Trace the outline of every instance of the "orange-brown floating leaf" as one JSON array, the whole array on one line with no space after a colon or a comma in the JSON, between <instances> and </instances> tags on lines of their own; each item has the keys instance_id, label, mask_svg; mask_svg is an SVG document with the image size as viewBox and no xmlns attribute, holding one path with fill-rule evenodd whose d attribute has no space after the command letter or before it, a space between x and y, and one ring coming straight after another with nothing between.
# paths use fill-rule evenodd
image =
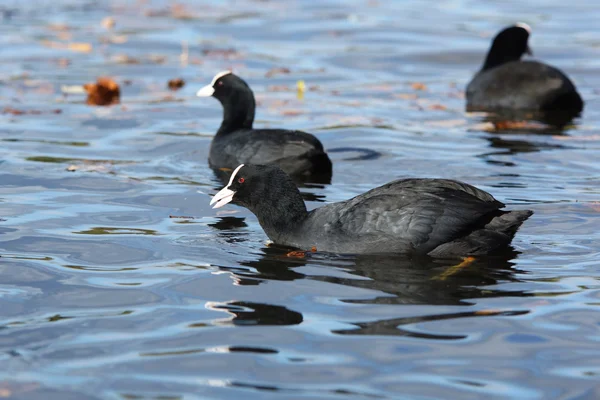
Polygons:
<instances>
[{"instance_id":1,"label":"orange-brown floating leaf","mask_svg":"<svg viewBox=\"0 0 600 400\"><path fill-rule=\"evenodd\" d=\"M88 95L86 103L89 105L102 106L117 104L120 102L120 89L118 84L110 78L106 77L100 77L96 83L90 83L83 86Z\"/></svg>"},{"instance_id":2,"label":"orange-brown floating leaf","mask_svg":"<svg viewBox=\"0 0 600 400\"><path fill-rule=\"evenodd\" d=\"M419 82L413 82L411 85L411 87L412 89L422 91L427 90L427 86L423 83Z\"/></svg>"},{"instance_id":3,"label":"orange-brown floating leaf","mask_svg":"<svg viewBox=\"0 0 600 400\"><path fill-rule=\"evenodd\" d=\"M430 110L446 110L447 108L447 107L441 104L431 104L429 107Z\"/></svg>"},{"instance_id":4,"label":"orange-brown floating leaf","mask_svg":"<svg viewBox=\"0 0 600 400\"><path fill-rule=\"evenodd\" d=\"M116 23L115 19L113 17L109 16L102 19L101 24L102 27L109 30L115 27Z\"/></svg>"},{"instance_id":5,"label":"orange-brown floating leaf","mask_svg":"<svg viewBox=\"0 0 600 400\"><path fill-rule=\"evenodd\" d=\"M312 247L311 248L311 252L316 252L317 250L318 249L314 246Z\"/></svg>"},{"instance_id":6,"label":"orange-brown floating leaf","mask_svg":"<svg viewBox=\"0 0 600 400\"><path fill-rule=\"evenodd\" d=\"M226 172L230 172L234 171L230 168L223 167L218 169L221 171Z\"/></svg>"},{"instance_id":7,"label":"orange-brown floating leaf","mask_svg":"<svg viewBox=\"0 0 600 400\"><path fill-rule=\"evenodd\" d=\"M93 48L92 44L88 43L78 42L71 42L73 43L68 43L67 48L74 51L87 53L91 52Z\"/></svg>"},{"instance_id":8,"label":"orange-brown floating leaf","mask_svg":"<svg viewBox=\"0 0 600 400\"><path fill-rule=\"evenodd\" d=\"M300 258L305 258L306 256L306 252L304 251L291 251L286 254L287 257Z\"/></svg>"},{"instance_id":9,"label":"orange-brown floating leaf","mask_svg":"<svg viewBox=\"0 0 600 400\"><path fill-rule=\"evenodd\" d=\"M168 88L172 90L177 90L181 88L185 85L185 81L181 78L176 78L168 81Z\"/></svg>"},{"instance_id":10,"label":"orange-brown floating leaf","mask_svg":"<svg viewBox=\"0 0 600 400\"><path fill-rule=\"evenodd\" d=\"M302 115L304 112L301 110L295 109L292 109L288 110L283 110L281 113L281 115L288 116L295 116Z\"/></svg>"},{"instance_id":11,"label":"orange-brown floating leaf","mask_svg":"<svg viewBox=\"0 0 600 400\"><path fill-rule=\"evenodd\" d=\"M75 42L65 43L47 40L42 40L42 45L50 48L59 49L63 49L87 53L91 52L93 48L92 44L83 42Z\"/></svg>"},{"instance_id":12,"label":"orange-brown floating leaf","mask_svg":"<svg viewBox=\"0 0 600 400\"><path fill-rule=\"evenodd\" d=\"M269 70L265 75L265 77L269 78L274 76L277 75L284 74L288 74L292 71L288 68L284 67L277 67Z\"/></svg>"}]
</instances>

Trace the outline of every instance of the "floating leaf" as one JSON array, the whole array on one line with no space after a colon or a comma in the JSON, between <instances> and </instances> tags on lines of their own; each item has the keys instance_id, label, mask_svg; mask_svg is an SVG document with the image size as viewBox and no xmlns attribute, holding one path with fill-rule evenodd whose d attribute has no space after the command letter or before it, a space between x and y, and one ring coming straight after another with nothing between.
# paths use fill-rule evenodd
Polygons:
<instances>
[{"instance_id":1,"label":"floating leaf","mask_svg":"<svg viewBox=\"0 0 600 400\"><path fill-rule=\"evenodd\" d=\"M423 83L419 82L415 82L411 83L411 88L415 90L422 91L423 91L427 90L427 86Z\"/></svg>"},{"instance_id":2,"label":"floating leaf","mask_svg":"<svg viewBox=\"0 0 600 400\"><path fill-rule=\"evenodd\" d=\"M288 74L292 71L288 68L284 67L277 67L269 70L265 75L265 77L269 78L277 75L284 74Z\"/></svg>"},{"instance_id":3,"label":"floating leaf","mask_svg":"<svg viewBox=\"0 0 600 400\"><path fill-rule=\"evenodd\" d=\"M181 88L185 85L185 81L181 78L176 78L168 81L168 88L172 90L177 90Z\"/></svg>"},{"instance_id":4,"label":"floating leaf","mask_svg":"<svg viewBox=\"0 0 600 400\"><path fill-rule=\"evenodd\" d=\"M92 44L83 42L75 42L65 43L47 40L43 40L42 43L44 46L56 49L70 50L74 51L87 53L91 52L93 48Z\"/></svg>"},{"instance_id":5,"label":"floating leaf","mask_svg":"<svg viewBox=\"0 0 600 400\"><path fill-rule=\"evenodd\" d=\"M117 104L120 102L120 89L118 84L110 78L106 77L100 77L96 83L90 83L83 86L88 95L86 103L89 105L102 106Z\"/></svg>"}]
</instances>

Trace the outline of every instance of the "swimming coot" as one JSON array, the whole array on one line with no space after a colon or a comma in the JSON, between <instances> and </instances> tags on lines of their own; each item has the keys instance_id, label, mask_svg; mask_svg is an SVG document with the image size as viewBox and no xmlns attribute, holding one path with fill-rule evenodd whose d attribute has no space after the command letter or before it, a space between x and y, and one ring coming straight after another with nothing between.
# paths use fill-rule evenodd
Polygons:
<instances>
[{"instance_id":1,"label":"swimming coot","mask_svg":"<svg viewBox=\"0 0 600 400\"><path fill-rule=\"evenodd\" d=\"M210 202L216 209L230 202L247 208L256 215L267 236L275 243L305 250L315 248L320 251L340 253L408 253L438 257L488 254L509 244L520 225L533 213L529 210L513 211L500 211L504 204L496 200L488 193L465 183L443 179L401 179L376 188L346 201L329 204L308 212L299 191L291 179L278 166L241 165L235 169L226 187L219 191Z\"/></svg>"},{"instance_id":2,"label":"swimming coot","mask_svg":"<svg viewBox=\"0 0 600 400\"><path fill-rule=\"evenodd\" d=\"M497 34L488 53L482 68L467 86L466 94L467 102L467 111L488 111L519 110L546 113L549 118L551 113L559 112L567 118L572 118L578 115L583 109L583 102L574 85L564 73L556 68L537 61L521 61L521 57L526 53L531 54L528 44L531 28L525 24L518 24L506 28Z\"/></svg>"},{"instance_id":3,"label":"swimming coot","mask_svg":"<svg viewBox=\"0 0 600 400\"><path fill-rule=\"evenodd\" d=\"M217 174L222 176L223 171L232 170L241 163L276 164L295 179L305 182L330 183L332 173L332 164L321 143L315 136L301 131L278 129L253 129L253 122L255 114L255 100L253 92L244 80L229 71L224 71L215 75L211 83L198 91L197 96L203 97L212 96L219 100L223 107L223 121L212 142L209 155L209 164Z\"/></svg>"}]
</instances>

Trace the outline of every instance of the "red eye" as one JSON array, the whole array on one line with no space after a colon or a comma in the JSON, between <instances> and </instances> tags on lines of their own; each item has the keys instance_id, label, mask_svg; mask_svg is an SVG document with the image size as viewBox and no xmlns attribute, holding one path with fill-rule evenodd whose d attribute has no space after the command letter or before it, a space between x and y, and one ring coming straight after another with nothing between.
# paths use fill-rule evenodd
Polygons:
<instances>
[{"instance_id":1,"label":"red eye","mask_svg":"<svg viewBox=\"0 0 600 400\"><path fill-rule=\"evenodd\" d=\"M241 176L238 180L238 184L239 183L241 184L245 182L245 179L242 177Z\"/></svg>"}]
</instances>

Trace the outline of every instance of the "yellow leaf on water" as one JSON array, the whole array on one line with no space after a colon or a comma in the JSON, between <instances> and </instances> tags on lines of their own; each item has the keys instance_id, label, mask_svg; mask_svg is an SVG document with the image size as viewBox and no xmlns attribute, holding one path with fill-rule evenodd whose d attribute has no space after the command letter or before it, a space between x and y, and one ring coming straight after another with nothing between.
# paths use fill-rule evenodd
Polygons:
<instances>
[{"instance_id":1,"label":"yellow leaf on water","mask_svg":"<svg viewBox=\"0 0 600 400\"><path fill-rule=\"evenodd\" d=\"M305 93L306 87L305 83L303 80L299 80L298 82L297 80L297 98L300 100L302 100L304 96L304 91Z\"/></svg>"},{"instance_id":2,"label":"yellow leaf on water","mask_svg":"<svg viewBox=\"0 0 600 400\"><path fill-rule=\"evenodd\" d=\"M42 45L50 48L68 50L87 53L91 52L93 48L92 44L83 42L75 42L65 43L53 41L46 40L42 40Z\"/></svg>"}]
</instances>

